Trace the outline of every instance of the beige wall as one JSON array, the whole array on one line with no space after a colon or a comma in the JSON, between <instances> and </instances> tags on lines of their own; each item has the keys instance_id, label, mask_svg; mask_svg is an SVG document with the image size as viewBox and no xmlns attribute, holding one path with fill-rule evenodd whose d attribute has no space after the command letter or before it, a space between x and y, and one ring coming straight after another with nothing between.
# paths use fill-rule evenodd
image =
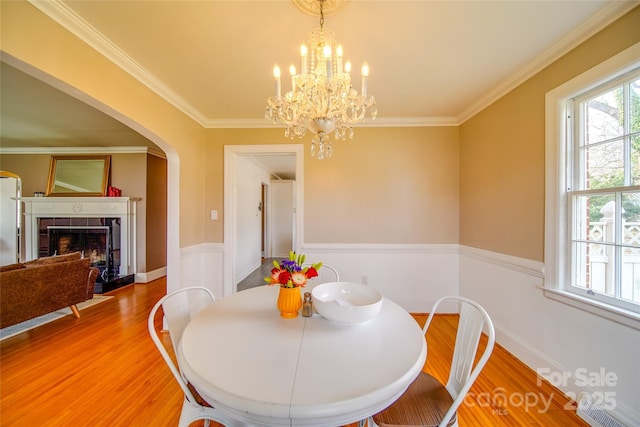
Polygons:
<instances>
[{"instance_id":1,"label":"beige wall","mask_svg":"<svg viewBox=\"0 0 640 427\"><path fill-rule=\"evenodd\" d=\"M310 136L292 143L305 142L304 177L304 243L458 243L458 127L428 127L423 128L356 128L354 140L334 142L334 157L320 161L309 156L308 149ZM223 210L223 167L224 145L277 144L291 143L284 137L282 129L257 130L221 129L208 131L207 156L207 182L210 186L207 196L208 209ZM209 221L207 236L211 241L222 242L223 221Z\"/></svg>"},{"instance_id":2,"label":"beige wall","mask_svg":"<svg viewBox=\"0 0 640 427\"><path fill-rule=\"evenodd\" d=\"M458 243L458 159L459 151L457 127L396 128L356 128L354 140L338 141L334 148L334 157L320 161L311 158L305 149L305 242L314 243Z\"/></svg>"},{"instance_id":3,"label":"beige wall","mask_svg":"<svg viewBox=\"0 0 640 427\"><path fill-rule=\"evenodd\" d=\"M167 252L167 165L165 160L151 155L146 156L147 164L146 195L146 271L148 272L156 270L166 266Z\"/></svg>"},{"instance_id":4,"label":"beige wall","mask_svg":"<svg viewBox=\"0 0 640 427\"><path fill-rule=\"evenodd\" d=\"M640 7L637 7L607 28L549 66L480 113L460 126L460 243L470 246L538 261L543 261L544 229L545 141L545 93L630 46L640 40Z\"/></svg>"}]
</instances>

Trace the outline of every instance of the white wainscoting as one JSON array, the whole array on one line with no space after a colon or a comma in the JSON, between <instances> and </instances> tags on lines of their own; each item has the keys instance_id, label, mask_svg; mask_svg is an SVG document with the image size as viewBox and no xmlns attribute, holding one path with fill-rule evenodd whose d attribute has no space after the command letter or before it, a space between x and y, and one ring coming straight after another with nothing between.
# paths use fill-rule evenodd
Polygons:
<instances>
[{"instance_id":1,"label":"white wainscoting","mask_svg":"<svg viewBox=\"0 0 640 427\"><path fill-rule=\"evenodd\" d=\"M640 334L634 329L545 297L540 287L544 279L544 263L523 259L483 250L460 246L460 295L476 300L488 311L494 323L497 342L535 371L545 372L550 379L554 376L569 375L565 382L553 383L570 397L575 397L585 393L603 409L607 409L607 401L602 402L604 396L614 400L615 408L607 411L626 425L636 425L640 417L640 374L638 368L640 357ZM615 385L593 384L581 380L585 375L601 377L602 371L616 375ZM597 377L594 382L605 381Z\"/></svg>"},{"instance_id":2,"label":"white wainscoting","mask_svg":"<svg viewBox=\"0 0 640 427\"><path fill-rule=\"evenodd\" d=\"M300 252L305 254L307 262L324 262L333 266L340 272L340 280L361 283L366 277L367 285L380 290L384 295L411 312L428 312L435 301L443 295L458 295L458 245L437 245L335 244L304 244ZM181 248L180 287L202 285L213 291L217 298L224 298L224 245L219 243L208 243ZM444 306L442 311L455 312L457 307Z\"/></svg>"},{"instance_id":3,"label":"white wainscoting","mask_svg":"<svg viewBox=\"0 0 640 427\"><path fill-rule=\"evenodd\" d=\"M223 243L204 243L197 245L186 247L181 249L180 269L180 279L179 288L193 286L204 286L213 292L216 298L220 299L224 297L223 289L224 247ZM169 293L176 289L168 289Z\"/></svg>"},{"instance_id":4,"label":"white wainscoting","mask_svg":"<svg viewBox=\"0 0 640 427\"><path fill-rule=\"evenodd\" d=\"M341 281L364 283L379 290L382 294L397 303L410 312L419 313L427 313L438 298L448 295L458 295L458 245L420 244L303 244L301 252L306 255L306 262L314 263L320 261L324 262L336 268L339 272ZM456 311L457 307L442 306L443 311L452 312Z\"/></svg>"}]
</instances>

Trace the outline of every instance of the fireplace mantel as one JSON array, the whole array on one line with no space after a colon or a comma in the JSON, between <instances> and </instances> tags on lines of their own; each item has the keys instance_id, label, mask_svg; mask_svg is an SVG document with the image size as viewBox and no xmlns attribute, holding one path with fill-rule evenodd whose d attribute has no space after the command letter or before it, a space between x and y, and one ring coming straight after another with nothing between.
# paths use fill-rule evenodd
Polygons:
<instances>
[{"instance_id":1,"label":"fireplace mantel","mask_svg":"<svg viewBox=\"0 0 640 427\"><path fill-rule=\"evenodd\" d=\"M136 273L136 203L141 198L127 197L22 197L17 200L24 203L24 223L25 249L23 256L25 261L38 258L38 219L43 218L49 218L54 217L58 218L105 217L120 219L121 258L120 275L123 276Z\"/></svg>"}]
</instances>

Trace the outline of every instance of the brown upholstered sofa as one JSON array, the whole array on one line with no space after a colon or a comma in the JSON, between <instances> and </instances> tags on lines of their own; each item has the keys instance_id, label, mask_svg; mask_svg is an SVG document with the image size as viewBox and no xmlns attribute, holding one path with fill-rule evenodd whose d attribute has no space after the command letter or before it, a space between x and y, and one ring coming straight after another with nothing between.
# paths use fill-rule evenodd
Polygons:
<instances>
[{"instance_id":1,"label":"brown upholstered sofa","mask_svg":"<svg viewBox=\"0 0 640 427\"><path fill-rule=\"evenodd\" d=\"M0 267L0 328L4 328L69 306L76 317L80 317L76 304L93 298L95 282L100 270L91 267L89 258L82 259L79 251L71 254L40 258L29 262L13 264Z\"/></svg>"}]
</instances>

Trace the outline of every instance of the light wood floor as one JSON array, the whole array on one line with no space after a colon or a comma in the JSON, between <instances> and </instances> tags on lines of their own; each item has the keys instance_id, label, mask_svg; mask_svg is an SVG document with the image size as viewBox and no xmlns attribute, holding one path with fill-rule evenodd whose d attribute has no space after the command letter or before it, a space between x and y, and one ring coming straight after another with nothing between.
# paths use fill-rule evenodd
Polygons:
<instances>
[{"instance_id":1,"label":"light wood floor","mask_svg":"<svg viewBox=\"0 0 640 427\"><path fill-rule=\"evenodd\" d=\"M0 342L0 426L177 426L182 398L181 392L148 336L146 321L151 307L165 292L165 280L161 279L147 284L134 284L112 292L115 298L107 302L82 310L80 320L69 316ZM558 390L546 383L538 385L535 374L498 345L485 369L472 389L459 414L460 426L562 426L585 425L575 414L574 409ZM444 378L451 347L443 343L453 339L456 317L444 315L436 317L428 343L429 352L426 370ZM427 316L416 315L416 320L422 324ZM550 397L553 401L548 409L543 405ZM536 400L538 404L530 407L524 403Z\"/></svg>"}]
</instances>

